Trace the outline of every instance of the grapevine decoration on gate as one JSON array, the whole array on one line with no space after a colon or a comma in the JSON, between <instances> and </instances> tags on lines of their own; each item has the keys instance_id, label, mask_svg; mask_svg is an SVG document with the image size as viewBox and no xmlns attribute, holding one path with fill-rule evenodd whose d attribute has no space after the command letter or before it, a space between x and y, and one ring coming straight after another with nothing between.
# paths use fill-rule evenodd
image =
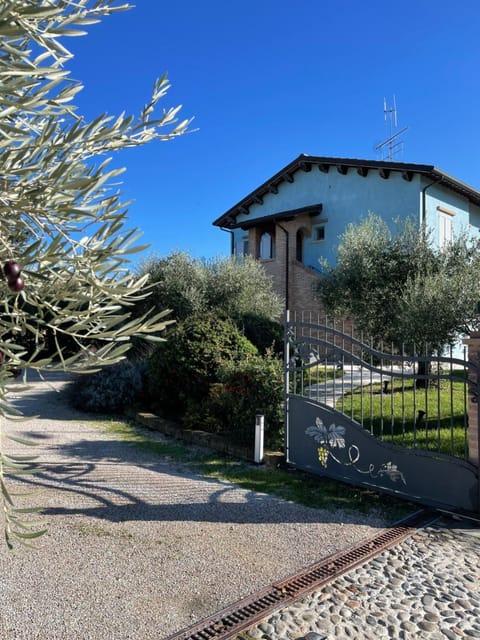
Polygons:
<instances>
[{"instance_id":1,"label":"grapevine decoration on gate","mask_svg":"<svg viewBox=\"0 0 480 640\"><path fill-rule=\"evenodd\" d=\"M395 482L401 480L402 484L407 484L403 474L398 468L398 466L390 461L383 463L375 472L375 466L371 463L367 469L362 469L357 466L360 456L360 451L357 445L351 445L346 448L345 435L346 429L344 426L333 423L328 427L326 427L320 417L317 417L314 425L307 427L305 434L311 437L318 443L317 453L320 464L327 469L329 457L342 466L353 466L358 473L367 474L372 478L387 476L391 480ZM340 460L336 452L336 450L347 449L348 460L344 461Z\"/></svg>"},{"instance_id":2,"label":"grapevine decoration on gate","mask_svg":"<svg viewBox=\"0 0 480 640\"><path fill-rule=\"evenodd\" d=\"M331 449L338 447L339 448L345 448L345 441L344 437L345 433L345 427L338 425L332 424L327 428L318 416L316 419L316 424L307 428L306 434L313 437L316 441L320 445L317 450L319 460L323 467L327 468L328 458L331 453Z\"/></svg>"}]
</instances>

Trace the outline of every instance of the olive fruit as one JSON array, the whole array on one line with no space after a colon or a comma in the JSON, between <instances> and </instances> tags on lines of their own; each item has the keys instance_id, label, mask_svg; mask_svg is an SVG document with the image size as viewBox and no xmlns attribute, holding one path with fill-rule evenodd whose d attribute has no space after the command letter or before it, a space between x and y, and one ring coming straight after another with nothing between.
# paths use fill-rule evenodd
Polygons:
<instances>
[{"instance_id":1,"label":"olive fruit","mask_svg":"<svg viewBox=\"0 0 480 640\"><path fill-rule=\"evenodd\" d=\"M20 277L17 278L17 279L8 283L9 288L13 291L15 292L19 292L23 290L24 288L24 280Z\"/></svg>"},{"instance_id":2,"label":"olive fruit","mask_svg":"<svg viewBox=\"0 0 480 640\"><path fill-rule=\"evenodd\" d=\"M21 271L21 265L14 260L10 260L5 263L3 268L4 274L9 284L14 283L20 275Z\"/></svg>"},{"instance_id":3,"label":"olive fruit","mask_svg":"<svg viewBox=\"0 0 480 640\"><path fill-rule=\"evenodd\" d=\"M19 291L23 291L24 286L25 288L25 283L22 278L18 278L12 282L8 282L8 288L18 293Z\"/></svg>"},{"instance_id":4,"label":"olive fruit","mask_svg":"<svg viewBox=\"0 0 480 640\"><path fill-rule=\"evenodd\" d=\"M24 280L20 276L22 267L19 263L14 260L9 260L4 263L3 270L5 276L7 280L8 286L11 290L18 293L24 289Z\"/></svg>"}]
</instances>

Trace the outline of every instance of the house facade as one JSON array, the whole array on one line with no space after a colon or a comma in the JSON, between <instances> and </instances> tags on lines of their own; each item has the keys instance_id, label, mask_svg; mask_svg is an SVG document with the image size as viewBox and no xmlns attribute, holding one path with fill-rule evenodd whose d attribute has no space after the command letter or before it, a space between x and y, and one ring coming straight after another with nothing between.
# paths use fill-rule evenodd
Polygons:
<instances>
[{"instance_id":1,"label":"house facade","mask_svg":"<svg viewBox=\"0 0 480 640\"><path fill-rule=\"evenodd\" d=\"M320 272L320 260L325 259L334 265L339 238L348 224L358 222L370 212L380 215L393 228L396 220L410 217L425 225L432 232L432 241L441 247L456 234L465 231L476 234L480 233L480 192L432 165L312 156L302 154L216 219L213 224L231 233L231 254L239 257L248 254L262 261L266 270L273 278L276 290L284 298L286 307L292 311L316 313L322 311L314 295L314 287Z\"/></svg>"}]
</instances>

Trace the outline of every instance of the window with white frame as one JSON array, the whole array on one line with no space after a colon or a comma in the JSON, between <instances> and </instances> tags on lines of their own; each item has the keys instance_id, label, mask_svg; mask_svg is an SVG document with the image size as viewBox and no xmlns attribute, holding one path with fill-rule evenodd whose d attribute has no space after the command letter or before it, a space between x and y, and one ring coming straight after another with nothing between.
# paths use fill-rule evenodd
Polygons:
<instances>
[{"instance_id":1,"label":"window with white frame","mask_svg":"<svg viewBox=\"0 0 480 640\"><path fill-rule=\"evenodd\" d=\"M451 215L440 211L439 218L439 248L442 249L447 245L453 240L453 219Z\"/></svg>"}]
</instances>

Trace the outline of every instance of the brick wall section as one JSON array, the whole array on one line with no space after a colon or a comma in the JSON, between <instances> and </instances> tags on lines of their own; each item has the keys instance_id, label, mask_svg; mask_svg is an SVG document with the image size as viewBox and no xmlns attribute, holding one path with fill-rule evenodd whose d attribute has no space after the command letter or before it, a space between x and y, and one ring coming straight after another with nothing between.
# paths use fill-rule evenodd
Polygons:
<instances>
[{"instance_id":1,"label":"brick wall section","mask_svg":"<svg viewBox=\"0 0 480 640\"><path fill-rule=\"evenodd\" d=\"M285 279L286 267L286 234L277 226L275 230L275 239L274 258L271 260L262 260L261 262L268 274L272 277L275 290L284 300L286 297L286 283ZM261 231L255 227L249 230L249 254L258 259L259 246Z\"/></svg>"},{"instance_id":2,"label":"brick wall section","mask_svg":"<svg viewBox=\"0 0 480 640\"><path fill-rule=\"evenodd\" d=\"M306 321L310 313L315 320L318 316L323 317L324 313L321 305L316 297L315 289L319 279L319 275L313 269L306 267L294 259L291 263L290 287L291 297L290 310L300 315L303 311Z\"/></svg>"},{"instance_id":3,"label":"brick wall section","mask_svg":"<svg viewBox=\"0 0 480 640\"><path fill-rule=\"evenodd\" d=\"M325 311L315 295L315 288L321 276L318 272L298 261L296 254L296 232L301 229L306 237L310 236L312 227L311 219L308 215L296 216L293 220L280 222L275 225L275 250L273 259L261 261L267 273L272 277L275 290L286 301L286 267L288 259L289 305L292 320L296 317L307 322L317 322L321 324L325 321ZM249 230L249 252L254 258L259 258L259 247L262 230L260 227L254 227ZM345 318L343 322L343 329L346 333L350 333L352 329L352 321ZM334 338L330 336L339 347L343 342L340 337ZM342 322L337 318L337 329L342 329ZM288 231L288 257L287 254L287 235Z\"/></svg>"},{"instance_id":4,"label":"brick wall section","mask_svg":"<svg viewBox=\"0 0 480 640\"><path fill-rule=\"evenodd\" d=\"M299 229L303 229L306 235L311 234L311 218L305 214L290 221L283 221L275 226L275 254L273 260L262 260L262 264L267 272L273 279L275 289L285 300L286 296L286 266L288 260L289 305L290 311L300 313L304 312L323 315L322 307L315 298L314 291L314 285L320 276L313 269L306 267L296 260L296 234ZM249 253L254 257L258 258L259 245L261 229L254 227L249 230ZM288 257L287 254L287 235L288 231Z\"/></svg>"},{"instance_id":5,"label":"brick wall section","mask_svg":"<svg viewBox=\"0 0 480 640\"><path fill-rule=\"evenodd\" d=\"M468 390L469 412L469 418L468 422L469 428L469 459L474 465L479 465L479 404L480 398L477 397L478 385L478 380L476 370L472 367L469 377L475 383L470 385ZM477 367L480 363L480 332L475 332L470 335L469 339L463 341L468 347L468 355L469 361Z\"/></svg>"}]
</instances>

